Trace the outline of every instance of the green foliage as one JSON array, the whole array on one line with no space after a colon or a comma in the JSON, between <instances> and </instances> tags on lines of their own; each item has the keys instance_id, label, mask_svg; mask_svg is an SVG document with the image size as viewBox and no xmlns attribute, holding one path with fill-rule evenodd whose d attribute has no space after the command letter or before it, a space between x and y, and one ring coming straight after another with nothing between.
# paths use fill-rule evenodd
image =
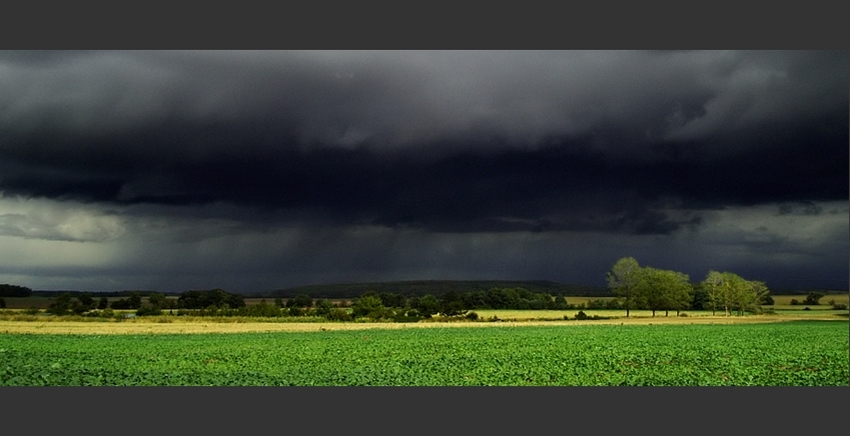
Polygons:
<instances>
[{"instance_id":1,"label":"green foliage","mask_svg":"<svg viewBox=\"0 0 850 436\"><path fill-rule=\"evenodd\" d=\"M136 312L136 316L157 316L162 315L162 310L157 306L141 306Z\"/></svg>"},{"instance_id":2,"label":"green foliage","mask_svg":"<svg viewBox=\"0 0 850 436\"><path fill-rule=\"evenodd\" d=\"M180 295L177 302L177 307L187 309L201 309L211 307L209 306L236 308L245 307L244 299L241 295L229 293L221 289L206 290L208 291L196 290L187 291Z\"/></svg>"},{"instance_id":3,"label":"green foliage","mask_svg":"<svg viewBox=\"0 0 850 436\"><path fill-rule=\"evenodd\" d=\"M47 310L47 313L60 316L68 314L70 312L71 306L72 297L70 293L66 292L59 295L50 305Z\"/></svg>"},{"instance_id":4,"label":"green foliage","mask_svg":"<svg viewBox=\"0 0 850 436\"><path fill-rule=\"evenodd\" d=\"M374 294L370 294L359 297L352 307L352 314L355 318L366 317L375 320L386 318L393 318L395 314L392 310L385 308L380 298Z\"/></svg>"},{"instance_id":5,"label":"green foliage","mask_svg":"<svg viewBox=\"0 0 850 436\"><path fill-rule=\"evenodd\" d=\"M313 306L313 300L309 295L305 294L298 294L297 296L287 301L286 306L290 308L294 307L299 308L308 308Z\"/></svg>"},{"instance_id":6,"label":"green foliage","mask_svg":"<svg viewBox=\"0 0 850 436\"><path fill-rule=\"evenodd\" d=\"M819 300L824 297L825 294L823 292L819 292L815 291L816 292L810 292L807 296L805 300L803 302L804 305L820 305Z\"/></svg>"},{"instance_id":7,"label":"green foliage","mask_svg":"<svg viewBox=\"0 0 850 436\"><path fill-rule=\"evenodd\" d=\"M705 310L710 309L709 295L707 290L701 283L693 288L692 297L691 308L694 310Z\"/></svg>"},{"instance_id":8,"label":"green foliage","mask_svg":"<svg viewBox=\"0 0 850 436\"><path fill-rule=\"evenodd\" d=\"M269 304L263 300L260 303L239 308L237 312L239 316L262 317L279 317L283 315L283 312L280 307L275 304Z\"/></svg>"},{"instance_id":9,"label":"green foliage","mask_svg":"<svg viewBox=\"0 0 850 436\"><path fill-rule=\"evenodd\" d=\"M353 317L347 310L339 308L331 309L325 317L330 321L343 321L341 322L353 321L354 319Z\"/></svg>"},{"instance_id":10,"label":"green foliage","mask_svg":"<svg viewBox=\"0 0 850 436\"><path fill-rule=\"evenodd\" d=\"M708 291L709 306L713 311L721 309L728 315L735 311L741 316L746 311L758 313L761 311L761 303L770 292L763 282L755 281L748 281L733 273L725 272L710 271L701 286ZM791 300L793 305L795 300Z\"/></svg>"},{"instance_id":11,"label":"green foliage","mask_svg":"<svg viewBox=\"0 0 850 436\"><path fill-rule=\"evenodd\" d=\"M32 290L27 287L17 285L5 284L0 284L0 297L28 297L32 295Z\"/></svg>"},{"instance_id":12,"label":"green foliage","mask_svg":"<svg viewBox=\"0 0 850 436\"><path fill-rule=\"evenodd\" d=\"M5 300L1 297L0 298L0 308L7 308Z\"/></svg>"},{"instance_id":13,"label":"green foliage","mask_svg":"<svg viewBox=\"0 0 850 436\"><path fill-rule=\"evenodd\" d=\"M564 296L560 295L559 295L554 298L552 309L555 310L564 310L568 309L568 303Z\"/></svg>"},{"instance_id":14,"label":"green foliage","mask_svg":"<svg viewBox=\"0 0 850 436\"><path fill-rule=\"evenodd\" d=\"M655 325L651 326L577 325L569 327L549 326L405 329L233 334L115 335L0 335L0 386L318 386L812 386L848 386L847 323L810 321L739 325Z\"/></svg>"},{"instance_id":15,"label":"green foliage","mask_svg":"<svg viewBox=\"0 0 850 436\"><path fill-rule=\"evenodd\" d=\"M687 275L678 272L647 267L640 269L637 274L638 282L634 293L639 301L644 303L654 317L657 310L680 310L688 307L691 296L692 289Z\"/></svg>"},{"instance_id":16,"label":"green foliage","mask_svg":"<svg viewBox=\"0 0 850 436\"><path fill-rule=\"evenodd\" d=\"M606 281L609 287L614 294L622 299L623 303L622 305L626 310L626 316L629 317L631 309L641 306L642 300L642 296L638 291L641 278L641 269L638 263L634 258L626 257L618 260L612 268L606 275Z\"/></svg>"},{"instance_id":17,"label":"green foliage","mask_svg":"<svg viewBox=\"0 0 850 436\"><path fill-rule=\"evenodd\" d=\"M106 309L109 307L109 303L107 297L106 298L105 296L100 298L97 307L97 309L102 310Z\"/></svg>"},{"instance_id":18,"label":"green foliage","mask_svg":"<svg viewBox=\"0 0 850 436\"><path fill-rule=\"evenodd\" d=\"M330 300L324 299L320 299L316 301L316 315L321 316L325 316L330 313L330 312L334 307Z\"/></svg>"},{"instance_id":19,"label":"green foliage","mask_svg":"<svg viewBox=\"0 0 850 436\"><path fill-rule=\"evenodd\" d=\"M148 303L155 307L162 309L166 306L167 299L165 295L160 293L153 293L148 296Z\"/></svg>"},{"instance_id":20,"label":"green foliage","mask_svg":"<svg viewBox=\"0 0 850 436\"><path fill-rule=\"evenodd\" d=\"M440 312L440 302L434 295L428 294L416 300L415 301L415 306L412 306L418 311L420 315L426 318L430 318Z\"/></svg>"},{"instance_id":21,"label":"green foliage","mask_svg":"<svg viewBox=\"0 0 850 436\"><path fill-rule=\"evenodd\" d=\"M91 310L95 307L95 303L93 298L89 292L83 292L76 297L82 306L88 308L87 310Z\"/></svg>"}]
</instances>

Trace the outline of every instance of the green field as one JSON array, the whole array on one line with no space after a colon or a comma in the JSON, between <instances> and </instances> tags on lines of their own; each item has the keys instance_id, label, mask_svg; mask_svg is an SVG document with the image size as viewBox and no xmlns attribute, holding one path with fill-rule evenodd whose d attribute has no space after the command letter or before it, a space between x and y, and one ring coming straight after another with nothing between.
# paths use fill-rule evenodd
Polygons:
<instances>
[{"instance_id":1,"label":"green field","mask_svg":"<svg viewBox=\"0 0 850 436\"><path fill-rule=\"evenodd\" d=\"M699 386L848 386L848 323L841 321L799 321L778 323L725 325L604 325L491 327L486 329L443 328L265 333L129 335L58 335L0 334L0 385L265 385L330 386L373 385L391 386L516 385L616 386L620 385Z\"/></svg>"}]
</instances>

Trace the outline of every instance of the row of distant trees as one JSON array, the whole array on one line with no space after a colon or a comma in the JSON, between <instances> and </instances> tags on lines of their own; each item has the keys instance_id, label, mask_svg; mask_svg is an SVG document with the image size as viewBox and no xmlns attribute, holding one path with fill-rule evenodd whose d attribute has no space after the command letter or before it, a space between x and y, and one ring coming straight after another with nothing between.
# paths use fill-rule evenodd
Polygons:
<instances>
[{"instance_id":1,"label":"row of distant trees","mask_svg":"<svg viewBox=\"0 0 850 436\"><path fill-rule=\"evenodd\" d=\"M734 312L741 316L746 312L760 312L762 304L772 303L768 289L764 282L746 280L731 272L710 271L702 282L694 285L690 281L688 275L680 272L640 266L632 256L619 259L605 277L612 292L619 297L628 317L631 309L651 310L654 317L657 311L663 310L667 313L672 310L679 312L688 308L709 309L714 313L722 309L727 316Z\"/></svg>"}]
</instances>

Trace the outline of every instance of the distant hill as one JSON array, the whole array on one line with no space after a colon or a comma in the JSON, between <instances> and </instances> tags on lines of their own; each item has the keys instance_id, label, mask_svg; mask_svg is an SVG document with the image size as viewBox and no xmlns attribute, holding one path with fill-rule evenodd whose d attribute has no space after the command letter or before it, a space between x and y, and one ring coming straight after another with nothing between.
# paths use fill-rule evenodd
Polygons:
<instances>
[{"instance_id":1,"label":"distant hill","mask_svg":"<svg viewBox=\"0 0 850 436\"><path fill-rule=\"evenodd\" d=\"M446 281L435 280L431 281L408 281L364 283L313 285L295 287L277 290L257 296L281 298L292 298L299 294L306 294L314 298L355 298L367 291L370 291L422 296L428 294L438 296L451 291L460 293L479 290L486 291L492 288L524 288L532 292L547 293L554 295L575 296L608 296L612 295L609 288L559 283L550 281Z\"/></svg>"}]
</instances>

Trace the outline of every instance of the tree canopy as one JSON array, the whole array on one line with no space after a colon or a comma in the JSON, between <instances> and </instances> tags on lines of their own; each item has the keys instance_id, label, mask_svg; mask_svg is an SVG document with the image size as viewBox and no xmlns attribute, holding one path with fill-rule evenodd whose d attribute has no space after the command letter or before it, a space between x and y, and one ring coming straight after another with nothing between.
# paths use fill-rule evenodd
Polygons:
<instances>
[{"instance_id":1,"label":"tree canopy","mask_svg":"<svg viewBox=\"0 0 850 436\"><path fill-rule=\"evenodd\" d=\"M628 317L629 310L638 308L651 310L653 315L660 310L667 312L674 309L677 313L684 309L690 308L718 310L722 308L727 315L736 312L741 316L745 312L760 312L762 303L769 297L769 290L764 282L746 280L734 273L710 271L705 280L695 286L690 283L689 276L680 272L640 266L634 258L628 257L619 259L605 276L610 289L622 300Z\"/></svg>"}]
</instances>

